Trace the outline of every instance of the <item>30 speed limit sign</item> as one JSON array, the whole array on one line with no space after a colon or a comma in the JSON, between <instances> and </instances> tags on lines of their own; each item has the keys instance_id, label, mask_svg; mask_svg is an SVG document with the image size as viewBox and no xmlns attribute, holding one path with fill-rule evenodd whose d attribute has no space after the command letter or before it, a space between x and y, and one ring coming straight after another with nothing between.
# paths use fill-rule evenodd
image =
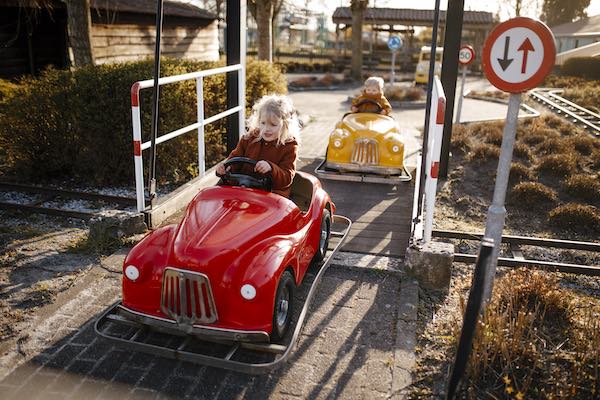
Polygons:
<instances>
[{"instance_id":1,"label":"30 speed limit sign","mask_svg":"<svg viewBox=\"0 0 600 400\"><path fill-rule=\"evenodd\" d=\"M459 53L459 63L462 65L468 65L472 63L475 57L475 53L473 48L469 45L465 45L460 48Z\"/></svg>"}]
</instances>

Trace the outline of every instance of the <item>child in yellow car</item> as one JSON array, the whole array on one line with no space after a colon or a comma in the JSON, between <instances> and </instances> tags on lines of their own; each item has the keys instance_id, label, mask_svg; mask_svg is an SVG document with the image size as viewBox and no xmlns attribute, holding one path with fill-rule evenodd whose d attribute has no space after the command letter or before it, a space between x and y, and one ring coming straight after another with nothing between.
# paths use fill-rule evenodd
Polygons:
<instances>
[{"instance_id":1,"label":"child in yellow car","mask_svg":"<svg viewBox=\"0 0 600 400\"><path fill-rule=\"evenodd\" d=\"M377 113L385 115L389 115L391 112L391 106L389 102L385 97L383 93L384 81L381 77L369 77L364 84L363 93L352 101L351 112L368 112Z\"/></svg>"}]
</instances>

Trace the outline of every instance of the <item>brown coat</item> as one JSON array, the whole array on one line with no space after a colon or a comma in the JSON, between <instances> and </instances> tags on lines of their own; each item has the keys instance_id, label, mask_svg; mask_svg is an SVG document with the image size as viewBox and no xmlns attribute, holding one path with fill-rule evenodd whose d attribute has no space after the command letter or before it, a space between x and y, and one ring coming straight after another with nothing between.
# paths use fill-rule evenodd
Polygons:
<instances>
[{"instance_id":1,"label":"brown coat","mask_svg":"<svg viewBox=\"0 0 600 400\"><path fill-rule=\"evenodd\" d=\"M378 107L371 103L365 103L359 106L356 105L365 100L372 100L378 103L384 111L384 115L389 115L392 109L390 104L383 94L379 94L375 96L368 95L363 92L362 94L355 98L352 102L352 106L356 106L359 108L358 112L369 112L378 113Z\"/></svg>"},{"instance_id":2,"label":"brown coat","mask_svg":"<svg viewBox=\"0 0 600 400\"><path fill-rule=\"evenodd\" d=\"M257 161L264 160L270 163L272 169L271 173L273 184L272 191L285 197L289 197L292 181L295 175L298 143L294 140L278 146L276 141L268 142L262 140L257 140L257 135L244 135L240 140L235 148L231 153L228 158L237 157L247 157ZM243 167L243 173L252 174L255 172L248 164Z\"/></svg>"}]
</instances>

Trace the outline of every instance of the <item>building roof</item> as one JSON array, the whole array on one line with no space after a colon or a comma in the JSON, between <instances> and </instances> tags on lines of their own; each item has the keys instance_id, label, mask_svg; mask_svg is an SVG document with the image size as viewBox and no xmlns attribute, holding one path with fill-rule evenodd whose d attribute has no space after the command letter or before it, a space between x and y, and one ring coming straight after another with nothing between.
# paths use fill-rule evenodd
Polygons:
<instances>
[{"instance_id":1,"label":"building roof","mask_svg":"<svg viewBox=\"0 0 600 400\"><path fill-rule=\"evenodd\" d=\"M552 32L556 37L567 36L600 36L600 14L590 17L581 19L577 21L568 23L561 24L551 28Z\"/></svg>"},{"instance_id":2,"label":"building roof","mask_svg":"<svg viewBox=\"0 0 600 400\"><path fill-rule=\"evenodd\" d=\"M113 11L126 12L156 15L156 2L145 0L91 0L90 4L93 9ZM217 19L216 15L197 6L187 3L182 3L174 1L164 0L163 13L165 15L190 18Z\"/></svg>"},{"instance_id":3,"label":"building roof","mask_svg":"<svg viewBox=\"0 0 600 400\"><path fill-rule=\"evenodd\" d=\"M434 10L408 9L380 8L367 8L365 11L364 24L385 24L408 25L424 25L431 24L434 18ZM494 23L493 16L491 12L475 11L464 11L463 23L471 25L490 25ZM350 7L339 7L334 11L333 18L333 23L351 24L352 18L352 12ZM440 19L445 20L446 14L446 10L440 10Z\"/></svg>"}]
</instances>

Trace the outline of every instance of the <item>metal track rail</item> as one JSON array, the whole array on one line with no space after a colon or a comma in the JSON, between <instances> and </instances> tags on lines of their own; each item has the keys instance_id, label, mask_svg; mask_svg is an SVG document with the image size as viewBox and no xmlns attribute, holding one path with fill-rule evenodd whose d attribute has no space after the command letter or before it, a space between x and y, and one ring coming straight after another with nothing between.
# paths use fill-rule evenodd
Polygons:
<instances>
[{"instance_id":1,"label":"metal track rail","mask_svg":"<svg viewBox=\"0 0 600 400\"><path fill-rule=\"evenodd\" d=\"M528 93L537 101L547 106L557 114L564 116L573 123L581 125L596 137L600 137L600 115L576 104L560 96L563 91L562 89L558 89L539 88Z\"/></svg>"},{"instance_id":2,"label":"metal track rail","mask_svg":"<svg viewBox=\"0 0 600 400\"><path fill-rule=\"evenodd\" d=\"M28 204L4 202L0 202L0 209L13 210L17 210L26 212L37 213L88 220L97 215L93 212L88 212L48 207L39 205L45 202L51 201L59 197L62 198L79 199L95 201L100 201L119 204L118 209L136 205L136 199L133 198L70 190L50 188L38 186L18 184L14 183L0 182L0 191L38 194L44 196L42 200L38 200Z\"/></svg>"},{"instance_id":3,"label":"metal track rail","mask_svg":"<svg viewBox=\"0 0 600 400\"><path fill-rule=\"evenodd\" d=\"M600 266L592 266L528 259L524 258L519 246L525 245L546 248L556 248L594 252L600 252L600 243L563 240L518 236L507 235L502 237L502 243L507 243L513 258L502 257L498 258L498 265L510 267L533 266L539 268L564 272L596 276L600 276ZM468 240L481 240L483 235L457 231L433 230L432 237ZM460 253L454 253L454 260L458 262L475 263L477 256L472 254Z\"/></svg>"},{"instance_id":4,"label":"metal track rail","mask_svg":"<svg viewBox=\"0 0 600 400\"><path fill-rule=\"evenodd\" d=\"M293 333L285 345L266 343L252 343L206 338L193 337L175 329L161 332L182 337L182 341L172 346L152 344L145 342L146 333L156 329L147 325L123 317L118 313L120 302L116 303L105 311L96 322L94 327L97 334L119 346L159 356L250 374L262 374L282 366L292 355L302 329L305 318L319 282L336 254L344 243L349 232L352 224L348 218L335 215L333 219L333 227L343 225L343 230L331 232L331 238L336 241L335 245L321 265L313 280L297 320ZM215 354L215 346L222 346L224 350L221 354Z\"/></svg>"}]
</instances>

